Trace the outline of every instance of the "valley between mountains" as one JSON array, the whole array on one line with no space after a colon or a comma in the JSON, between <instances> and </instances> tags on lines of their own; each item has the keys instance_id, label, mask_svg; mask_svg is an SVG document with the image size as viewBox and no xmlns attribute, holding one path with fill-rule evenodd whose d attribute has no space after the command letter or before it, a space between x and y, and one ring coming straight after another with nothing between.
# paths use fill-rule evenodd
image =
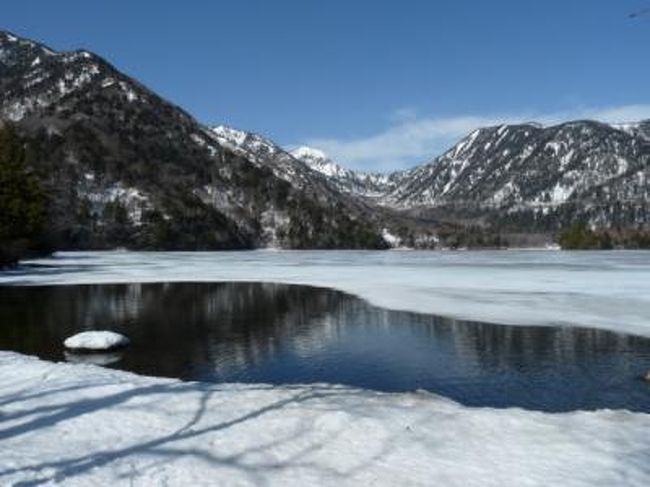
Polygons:
<instances>
[{"instance_id":1,"label":"valley between mountains","mask_svg":"<svg viewBox=\"0 0 650 487\"><path fill-rule=\"evenodd\" d=\"M3 260L34 250L118 248L184 250L247 249L268 247L302 249L378 249L394 247L429 248L549 246L560 242L566 247L650 247L650 121L614 125L585 120L544 127L535 123L478 128L441 155L417 167L387 174L357 172L344 168L315 147L285 148L260 135L228 127L206 125L89 51L57 52L40 43L0 31L0 118L4 131L0 142L3 184L27 188L13 195L3 195L13 212L2 217Z\"/></svg>"}]
</instances>

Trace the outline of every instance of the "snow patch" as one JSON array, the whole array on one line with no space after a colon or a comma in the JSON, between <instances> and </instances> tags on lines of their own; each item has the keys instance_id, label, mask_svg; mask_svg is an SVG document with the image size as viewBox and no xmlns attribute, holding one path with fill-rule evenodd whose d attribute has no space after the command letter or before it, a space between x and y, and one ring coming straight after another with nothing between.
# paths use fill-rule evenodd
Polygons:
<instances>
[{"instance_id":1,"label":"snow patch","mask_svg":"<svg viewBox=\"0 0 650 487\"><path fill-rule=\"evenodd\" d=\"M557 205L565 202L570 196L573 192L574 188L562 185L562 181L558 181L553 188L550 195L552 203Z\"/></svg>"},{"instance_id":2,"label":"snow patch","mask_svg":"<svg viewBox=\"0 0 650 487\"><path fill-rule=\"evenodd\" d=\"M111 77L107 77L102 80L101 85L102 88L106 88L114 85L116 81L112 78Z\"/></svg>"},{"instance_id":3,"label":"snow patch","mask_svg":"<svg viewBox=\"0 0 650 487\"><path fill-rule=\"evenodd\" d=\"M387 244L391 247L396 248L394 247L399 247L401 244L401 239L397 236L391 233L390 232L387 228L383 228L382 231L382 237Z\"/></svg>"},{"instance_id":4,"label":"snow patch","mask_svg":"<svg viewBox=\"0 0 650 487\"><path fill-rule=\"evenodd\" d=\"M126 82L120 80L119 85L126 98L128 102L133 102L139 99L138 95L137 94Z\"/></svg>"},{"instance_id":5,"label":"snow patch","mask_svg":"<svg viewBox=\"0 0 650 487\"><path fill-rule=\"evenodd\" d=\"M142 224L142 218L145 211L151 208L149 197L138 189L131 187L127 187L120 182L115 183L108 186L102 186L93 173L85 173L83 176L83 184L79 191L81 197L85 197L92 205L92 211L97 214L102 214L106 206L111 203L119 202L126 208L129 219L136 226Z\"/></svg>"}]
</instances>

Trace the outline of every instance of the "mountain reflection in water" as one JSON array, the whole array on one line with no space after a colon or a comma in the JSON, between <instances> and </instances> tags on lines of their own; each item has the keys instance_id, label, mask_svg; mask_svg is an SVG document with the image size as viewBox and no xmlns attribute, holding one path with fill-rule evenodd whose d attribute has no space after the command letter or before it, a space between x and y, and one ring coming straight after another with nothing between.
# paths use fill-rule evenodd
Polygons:
<instances>
[{"instance_id":1,"label":"mountain reflection in water","mask_svg":"<svg viewBox=\"0 0 650 487\"><path fill-rule=\"evenodd\" d=\"M109 329L128 335L132 343L127 349L95 363L148 375L215 382L263 382L272 384L330 382L388 391L430 390L468 405L499 407L515 406L548 411L605 408L622 408L650 412L650 387L637 378L650 368L650 339L591 329L511 326L451 320L435 316L385 310L338 291L314 287L260 283L159 283L154 284L0 287L0 347L57 361L67 359L61 343L66 337L84 330ZM70 361L93 362L93 357L68 356Z\"/></svg>"}]
</instances>

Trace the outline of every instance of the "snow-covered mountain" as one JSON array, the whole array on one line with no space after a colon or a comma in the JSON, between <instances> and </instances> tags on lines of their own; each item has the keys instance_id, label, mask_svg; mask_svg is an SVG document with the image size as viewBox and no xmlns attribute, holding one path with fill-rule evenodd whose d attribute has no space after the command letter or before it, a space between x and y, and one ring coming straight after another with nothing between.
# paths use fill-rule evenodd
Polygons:
<instances>
[{"instance_id":1,"label":"snow-covered mountain","mask_svg":"<svg viewBox=\"0 0 650 487\"><path fill-rule=\"evenodd\" d=\"M402 176L401 171L387 174L355 171L345 168L333 161L321 150L305 146L301 146L291 151L292 155L297 159L302 161L316 171L326 176L340 191L355 195L378 199L396 188Z\"/></svg>"},{"instance_id":2,"label":"snow-covered mountain","mask_svg":"<svg viewBox=\"0 0 650 487\"><path fill-rule=\"evenodd\" d=\"M581 219L598 226L625 225L649 225L650 140L648 136L649 122L616 126L590 121L576 121L549 127L530 124L496 126L476 130L440 157L405 174L396 188L381 199L384 204L402 208L453 208L455 212L505 212L510 215L525 214L547 222L556 219L558 224L566 224L568 219Z\"/></svg>"},{"instance_id":3,"label":"snow-covered mountain","mask_svg":"<svg viewBox=\"0 0 650 487\"><path fill-rule=\"evenodd\" d=\"M381 231L365 204L339 192L327 179L276 146L248 133L243 139L233 131L208 129L179 107L170 103L94 54L86 51L57 52L44 45L6 32L0 32L0 122L11 122L35 155L33 164L50 199L48 226L57 247L91 248L120 246L152 248L249 248L269 245L293 248L362 248L386 246Z\"/></svg>"},{"instance_id":4,"label":"snow-covered mountain","mask_svg":"<svg viewBox=\"0 0 650 487\"><path fill-rule=\"evenodd\" d=\"M223 126L209 128L89 51L57 52L44 45L0 31L0 121L12 122L32 147L50 199L52 233L66 246L81 248L122 245L150 248L247 248L270 245L289 247L383 247L392 235L401 242L437 242L440 228L455 232L465 226L522 232L545 232L549 235L578 221L602 228L649 228L650 121L615 125L580 120L549 127L532 124L506 125L478 129L433 161L409 170L385 174L358 172L342 167L320 150L303 146L290 151L260 135Z\"/></svg>"},{"instance_id":5,"label":"snow-covered mountain","mask_svg":"<svg viewBox=\"0 0 650 487\"><path fill-rule=\"evenodd\" d=\"M276 176L298 187L303 188L314 186L320 186L323 191L331 191L331 187L326 178L321 177L287 151L269 139L258 134L237 129L223 125L210 128L207 132L218 144L246 158L258 166L271 169Z\"/></svg>"},{"instance_id":6,"label":"snow-covered mountain","mask_svg":"<svg viewBox=\"0 0 650 487\"><path fill-rule=\"evenodd\" d=\"M332 161L323 151L304 146L291 150L287 150L265 137L258 134L237 129L229 126L220 125L210 128L210 135L221 145L235 152L245 156L257 164L271 168L277 176L301 187L316 184L327 184L339 191L357 196L380 197L395 188L399 172L389 175L374 173L357 172L345 168ZM323 178L315 178L315 174L321 175Z\"/></svg>"},{"instance_id":7,"label":"snow-covered mountain","mask_svg":"<svg viewBox=\"0 0 650 487\"><path fill-rule=\"evenodd\" d=\"M649 201L650 121L613 125L590 121L575 121L548 127L533 123L478 128L446 152L429 163L407 170L384 174L357 172L337 164L321 150L309 147L299 147L288 153L260 136L222 127L214 130L220 134L220 141L250 153L281 158L295 166L295 159L321 174L337 189L354 197L359 197L379 207L395 209L403 213L416 210L420 216L433 209L437 220L489 222L509 226L515 231L527 230L553 231L579 221L600 227L649 225Z\"/></svg>"}]
</instances>

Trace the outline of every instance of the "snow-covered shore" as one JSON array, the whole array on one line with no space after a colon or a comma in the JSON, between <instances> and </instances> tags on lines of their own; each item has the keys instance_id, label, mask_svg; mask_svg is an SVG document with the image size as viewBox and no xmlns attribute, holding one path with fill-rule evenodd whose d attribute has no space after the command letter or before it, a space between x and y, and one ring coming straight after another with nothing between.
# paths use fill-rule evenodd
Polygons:
<instances>
[{"instance_id":1,"label":"snow-covered shore","mask_svg":"<svg viewBox=\"0 0 650 487\"><path fill-rule=\"evenodd\" d=\"M428 313L462 319L519 325L566 325L600 328L650 337L650 251L563 252L538 250L513 251L442 252L387 251L260 251L238 252L69 252L55 254L54 258L31 261L39 266L0 274L0 284L53 284L188 281L261 281L312 285L333 288L357 295L376 305L392 309Z\"/></svg>"},{"instance_id":2,"label":"snow-covered shore","mask_svg":"<svg viewBox=\"0 0 650 487\"><path fill-rule=\"evenodd\" d=\"M548 414L512 409L499 410L467 408L427 393L387 394L323 384L279 387L260 385L210 385L144 377L93 366L50 363L8 352L0 352L0 485L38 485L42 483L74 485L396 485L494 486L549 485L579 486L650 485L650 415L619 411L578 412L566 414Z\"/></svg>"}]
</instances>

